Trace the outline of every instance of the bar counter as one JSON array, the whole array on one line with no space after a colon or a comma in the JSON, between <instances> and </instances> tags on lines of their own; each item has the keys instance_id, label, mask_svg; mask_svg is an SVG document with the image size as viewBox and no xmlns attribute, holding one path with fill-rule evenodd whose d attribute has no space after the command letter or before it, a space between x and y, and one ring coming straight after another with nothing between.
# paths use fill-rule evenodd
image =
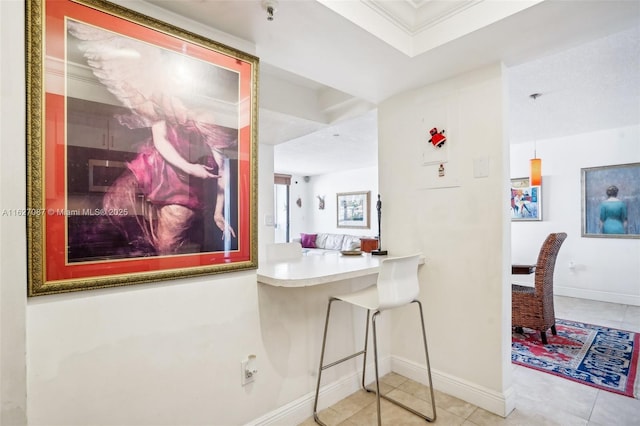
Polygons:
<instances>
[{"instance_id":1,"label":"bar counter","mask_svg":"<svg viewBox=\"0 0 640 426\"><path fill-rule=\"evenodd\" d=\"M305 255L300 258L287 261L261 264L257 272L257 281L264 284L281 287L307 287L359 277L377 274L382 260L388 256L376 256L366 253L354 256L337 253L336 254L314 255ZM424 258L421 258L420 264L424 264Z\"/></svg>"}]
</instances>

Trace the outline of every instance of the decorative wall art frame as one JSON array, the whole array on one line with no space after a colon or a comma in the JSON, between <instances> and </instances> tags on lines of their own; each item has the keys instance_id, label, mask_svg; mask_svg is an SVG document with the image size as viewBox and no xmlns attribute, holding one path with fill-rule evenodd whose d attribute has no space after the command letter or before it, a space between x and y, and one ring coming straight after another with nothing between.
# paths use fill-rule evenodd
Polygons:
<instances>
[{"instance_id":1,"label":"decorative wall art frame","mask_svg":"<svg viewBox=\"0 0 640 426\"><path fill-rule=\"evenodd\" d=\"M582 237L608 238L640 238L640 163L625 164L586 168L581 169L582 197Z\"/></svg>"},{"instance_id":2,"label":"decorative wall art frame","mask_svg":"<svg viewBox=\"0 0 640 426\"><path fill-rule=\"evenodd\" d=\"M337 228L353 228L370 229L370 205L371 191L365 191L361 192L337 193Z\"/></svg>"},{"instance_id":3,"label":"decorative wall art frame","mask_svg":"<svg viewBox=\"0 0 640 426\"><path fill-rule=\"evenodd\" d=\"M530 186L530 180L527 176L522 178L515 178L511 179L510 192L510 208L512 221L538 221L542 220L542 191L541 186Z\"/></svg>"},{"instance_id":4,"label":"decorative wall art frame","mask_svg":"<svg viewBox=\"0 0 640 426\"><path fill-rule=\"evenodd\" d=\"M28 296L32 296L133 284L257 268L257 112L258 58L114 4L99 0L27 0L27 172Z\"/></svg>"}]
</instances>

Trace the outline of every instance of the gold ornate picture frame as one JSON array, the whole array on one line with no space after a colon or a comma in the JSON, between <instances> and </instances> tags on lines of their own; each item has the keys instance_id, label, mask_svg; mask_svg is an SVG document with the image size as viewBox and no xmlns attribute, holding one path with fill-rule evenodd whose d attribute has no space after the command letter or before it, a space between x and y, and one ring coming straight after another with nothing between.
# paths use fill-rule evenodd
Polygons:
<instances>
[{"instance_id":1,"label":"gold ornate picture frame","mask_svg":"<svg viewBox=\"0 0 640 426\"><path fill-rule=\"evenodd\" d=\"M257 110L258 58L171 25L101 0L27 0L27 172L28 296L32 296L125 285L257 268Z\"/></svg>"}]
</instances>

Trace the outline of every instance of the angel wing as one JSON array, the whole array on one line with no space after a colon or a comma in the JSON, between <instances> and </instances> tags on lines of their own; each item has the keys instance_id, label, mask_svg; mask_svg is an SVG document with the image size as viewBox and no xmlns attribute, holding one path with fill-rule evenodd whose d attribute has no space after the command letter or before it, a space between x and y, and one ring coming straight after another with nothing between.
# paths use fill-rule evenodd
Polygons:
<instances>
[{"instance_id":1,"label":"angel wing","mask_svg":"<svg viewBox=\"0 0 640 426\"><path fill-rule=\"evenodd\" d=\"M161 119L183 123L189 118L203 125L222 125L229 127L228 123L221 123L216 103L234 104L227 100L219 101L222 90L237 96L237 89L220 89L229 86L229 71L193 58L77 21L67 20L68 33L78 41L78 47L96 78L126 107L133 113L129 116L118 116L119 121L130 128L150 127L152 123ZM225 84L215 84L223 79ZM229 122L237 121L232 118Z\"/></svg>"},{"instance_id":2,"label":"angel wing","mask_svg":"<svg viewBox=\"0 0 640 426\"><path fill-rule=\"evenodd\" d=\"M69 19L67 23L69 34L79 40L78 47L86 59L87 64L100 82L126 107L131 109L142 121L137 127L148 127L151 121L155 120L158 113L153 105L154 93L160 86L169 93L175 90L169 87L170 80L167 76L163 64L162 52L159 48L103 30L99 28L75 21Z\"/></svg>"}]
</instances>

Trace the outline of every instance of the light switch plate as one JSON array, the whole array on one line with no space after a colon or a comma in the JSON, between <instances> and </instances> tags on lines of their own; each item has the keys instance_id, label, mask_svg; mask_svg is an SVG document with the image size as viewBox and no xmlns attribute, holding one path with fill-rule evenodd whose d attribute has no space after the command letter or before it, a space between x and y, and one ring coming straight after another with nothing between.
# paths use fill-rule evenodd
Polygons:
<instances>
[{"instance_id":1,"label":"light switch plate","mask_svg":"<svg viewBox=\"0 0 640 426\"><path fill-rule=\"evenodd\" d=\"M489 177L489 157L483 157L474 159L474 177L476 178Z\"/></svg>"}]
</instances>

